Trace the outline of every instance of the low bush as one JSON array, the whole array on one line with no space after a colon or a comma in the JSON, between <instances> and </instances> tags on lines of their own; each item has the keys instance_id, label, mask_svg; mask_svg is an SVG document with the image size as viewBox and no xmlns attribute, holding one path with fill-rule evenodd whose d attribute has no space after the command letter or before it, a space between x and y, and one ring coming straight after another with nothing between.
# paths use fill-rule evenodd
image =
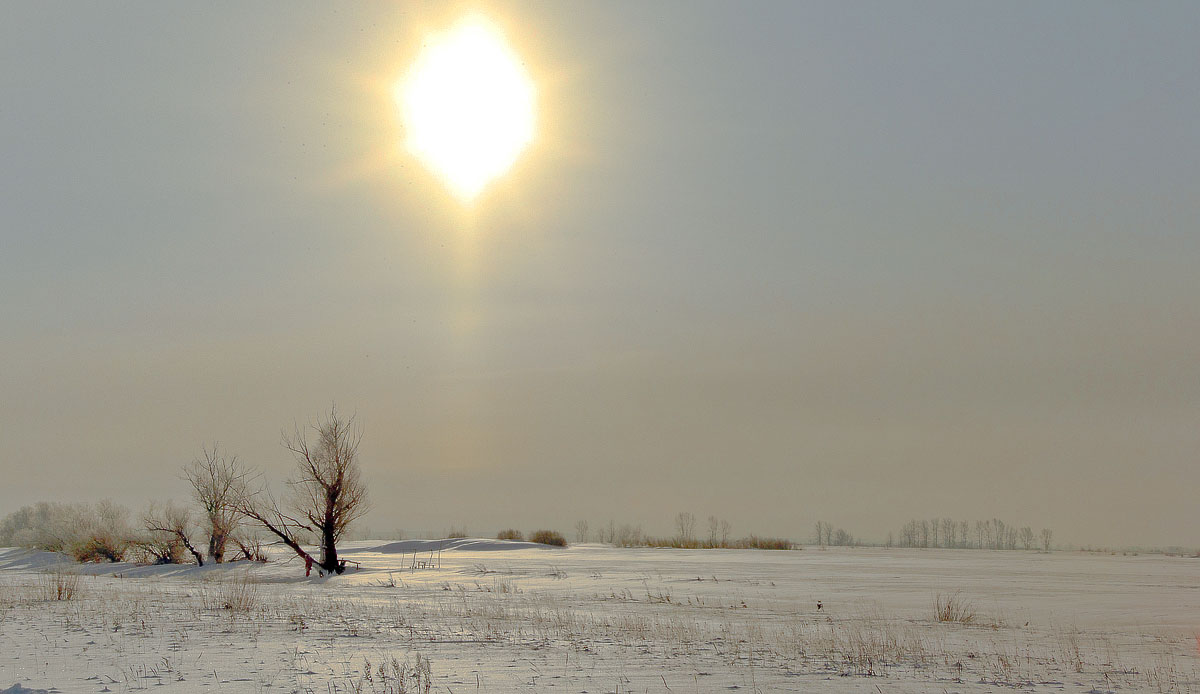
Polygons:
<instances>
[{"instance_id":1,"label":"low bush","mask_svg":"<svg viewBox=\"0 0 1200 694\"><path fill-rule=\"evenodd\" d=\"M531 534L530 541L536 543L553 546L563 547L567 547L567 542L562 534L556 531L548 530L538 530Z\"/></svg>"},{"instance_id":2,"label":"low bush","mask_svg":"<svg viewBox=\"0 0 1200 694\"><path fill-rule=\"evenodd\" d=\"M497 540L523 541L524 537L521 531L513 529L507 529L500 531L497 535Z\"/></svg>"}]
</instances>

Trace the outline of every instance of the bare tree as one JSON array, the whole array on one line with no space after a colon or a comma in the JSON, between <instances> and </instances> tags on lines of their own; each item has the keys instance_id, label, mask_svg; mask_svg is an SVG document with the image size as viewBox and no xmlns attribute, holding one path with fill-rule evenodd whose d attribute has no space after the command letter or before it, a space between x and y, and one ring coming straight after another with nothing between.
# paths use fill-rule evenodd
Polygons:
<instances>
[{"instance_id":1,"label":"bare tree","mask_svg":"<svg viewBox=\"0 0 1200 694\"><path fill-rule=\"evenodd\" d=\"M720 521L721 526L720 530L721 534L721 543L723 547L727 547L729 543L729 537L732 527L730 522L724 519Z\"/></svg>"},{"instance_id":2,"label":"bare tree","mask_svg":"<svg viewBox=\"0 0 1200 694\"><path fill-rule=\"evenodd\" d=\"M295 456L297 472L288 482L290 494L285 508L265 489L247 497L240 509L308 562L315 563L324 571L340 573L343 569L338 559L336 545L350 525L368 511L366 486L362 481L357 451L363 435L352 417L340 416L335 407L331 407L329 415L309 428L316 438L310 443L306 431L297 426L292 433L282 435L283 445ZM320 556L316 563L301 545L301 534L305 531L315 534L319 540Z\"/></svg>"},{"instance_id":3,"label":"bare tree","mask_svg":"<svg viewBox=\"0 0 1200 694\"><path fill-rule=\"evenodd\" d=\"M710 547L714 547L717 546L717 541L720 525L719 519L714 515L710 515L708 518L709 534L709 538L708 542Z\"/></svg>"},{"instance_id":4,"label":"bare tree","mask_svg":"<svg viewBox=\"0 0 1200 694\"><path fill-rule=\"evenodd\" d=\"M1020 538L1022 545L1025 550L1031 550L1035 543L1035 536L1031 527L1026 526L1021 528L1020 533Z\"/></svg>"},{"instance_id":5,"label":"bare tree","mask_svg":"<svg viewBox=\"0 0 1200 694\"><path fill-rule=\"evenodd\" d=\"M586 543L589 539L589 525L587 520L582 519L576 522L575 526L578 543Z\"/></svg>"},{"instance_id":6,"label":"bare tree","mask_svg":"<svg viewBox=\"0 0 1200 694\"><path fill-rule=\"evenodd\" d=\"M215 563L223 563L227 543L236 528L240 516L238 507L247 490L248 472L238 458L222 452L215 443L212 448L203 447L201 457L195 459L183 469L183 476L191 485L194 499L204 514L209 539L208 548L208 558Z\"/></svg>"},{"instance_id":7,"label":"bare tree","mask_svg":"<svg viewBox=\"0 0 1200 694\"><path fill-rule=\"evenodd\" d=\"M678 537L682 543L689 543L694 538L695 516L689 512L680 512L676 517L675 523Z\"/></svg>"},{"instance_id":8,"label":"bare tree","mask_svg":"<svg viewBox=\"0 0 1200 694\"><path fill-rule=\"evenodd\" d=\"M1040 534L1043 545L1045 551L1050 551L1053 534L1052 530L1047 528L1043 528Z\"/></svg>"},{"instance_id":9,"label":"bare tree","mask_svg":"<svg viewBox=\"0 0 1200 694\"><path fill-rule=\"evenodd\" d=\"M192 524L189 509L168 503L160 508L152 504L142 517L142 523L148 537L141 543L143 549L156 557L162 563L179 563L181 550L187 549L200 567L204 565L203 556L191 541L189 534Z\"/></svg>"}]
</instances>

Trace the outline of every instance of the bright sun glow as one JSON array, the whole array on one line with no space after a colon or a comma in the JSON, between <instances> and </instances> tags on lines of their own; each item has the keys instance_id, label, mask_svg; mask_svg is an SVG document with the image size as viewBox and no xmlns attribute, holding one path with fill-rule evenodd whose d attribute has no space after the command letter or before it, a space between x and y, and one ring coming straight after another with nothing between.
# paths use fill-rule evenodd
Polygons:
<instances>
[{"instance_id":1,"label":"bright sun glow","mask_svg":"<svg viewBox=\"0 0 1200 694\"><path fill-rule=\"evenodd\" d=\"M397 85L396 96L407 132L407 148L442 179L461 200L473 200L489 182L506 172L533 138L535 123L535 91L533 82L499 30L480 16L462 21L445 34L432 37L405 78Z\"/></svg>"}]
</instances>

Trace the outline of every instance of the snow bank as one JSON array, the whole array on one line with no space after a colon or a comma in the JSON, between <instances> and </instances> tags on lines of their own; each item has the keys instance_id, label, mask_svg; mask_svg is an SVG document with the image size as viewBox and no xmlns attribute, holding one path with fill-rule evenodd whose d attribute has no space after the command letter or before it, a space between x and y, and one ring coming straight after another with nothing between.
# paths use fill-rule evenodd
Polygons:
<instances>
[{"instance_id":1,"label":"snow bank","mask_svg":"<svg viewBox=\"0 0 1200 694\"><path fill-rule=\"evenodd\" d=\"M352 553L365 552L384 554L397 554L445 551L499 551L533 549L550 550L559 548L532 542L498 540L474 538L456 538L454 539L428 540L405 540L377 546L339 550L339 554L343 555Z\"/></svg>"},{"instance_id":2,"label":"snow bank","mask_svg":"<svg viewBox=\"0 0 1200 694\"><path fill-rule=\"evenodd\" d=\"M0 694L51 694L52 690L40 689L32 689L24 687L20 683L15 683L10 687L0 690ZM56 688L52 691L58 691Z\"/></svg>"},{"instance_id":3,"label":"snow bank","mask_svg":"<svg viewBox=\"0 0 1200 694\"><path fill-rule=\"evenodd\" d=\"M49 570L56 567L76 565L72 559L61 553L19 548L0 548L0 570L23 570L32 571ZM0 690L0 694L7 694L8 690Z\"/></svg>"}]
</instances>

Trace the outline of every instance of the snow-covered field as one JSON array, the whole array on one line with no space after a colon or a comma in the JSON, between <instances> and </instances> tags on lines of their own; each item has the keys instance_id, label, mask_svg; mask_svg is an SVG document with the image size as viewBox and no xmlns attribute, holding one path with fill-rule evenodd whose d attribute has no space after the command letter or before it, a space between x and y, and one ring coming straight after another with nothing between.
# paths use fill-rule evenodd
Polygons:
<instances>
[{"instance_id":1,"label":"snow-covered field","mask_svg":"<svg viewBox=\"0 0 1200 694\"><path fill-rule=\"evenodd\" d=\"M446 540L440 568L410 570L414 558L429 559L429 543L350 542L344 555L363 566L337 578L304 578L303 565L279 551L268 565L242 563L204 568L61 564L57 555L0 548L0 691L123 692L162 687L179 692L562 692L566 693L759 691L908 692L1062 691L1075 692L1200 691L1200 559L1180 557L937 550L832 549L794 551L619 549L596 544L553 549L516 542ZM970 623L935 621L934 601L955 594L975 611ZM82 572L73 600L52 599L73 580L61 571Z\"/></svg>"}]
</instances>

